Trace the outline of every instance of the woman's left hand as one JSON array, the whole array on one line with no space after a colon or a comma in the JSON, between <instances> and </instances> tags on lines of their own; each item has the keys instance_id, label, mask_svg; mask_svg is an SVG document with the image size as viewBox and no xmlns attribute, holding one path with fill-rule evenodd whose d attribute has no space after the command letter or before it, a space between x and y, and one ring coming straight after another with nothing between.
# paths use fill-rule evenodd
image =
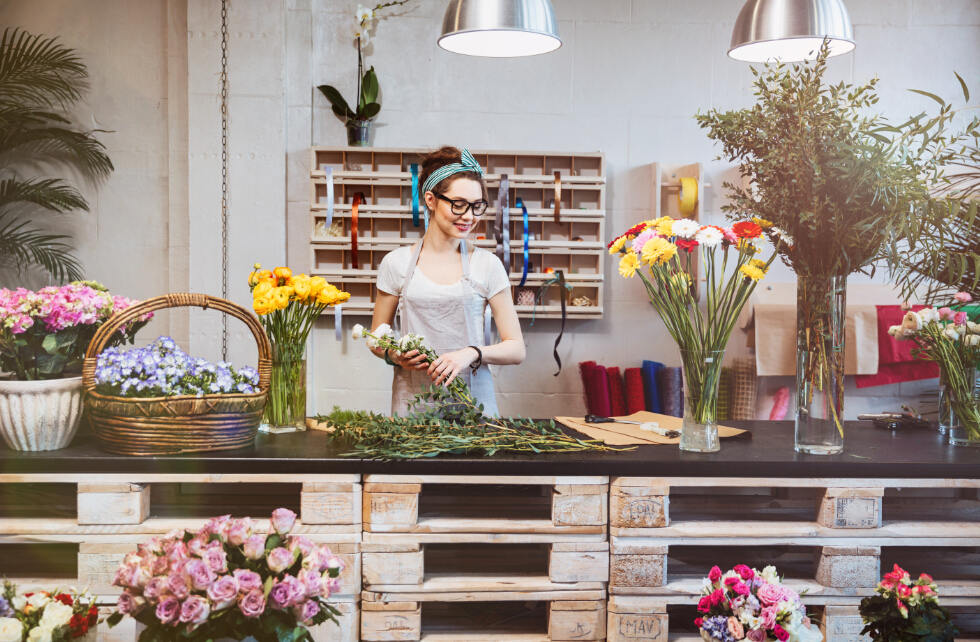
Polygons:
<instances>
[{"instance_id":1,"label":"woman's left hand","mask_svg":"<svg viewBox=\"0 0 980 642\"><path fill-rule=\"evenodd\" d=\"M427 371L433 382L437 385L441 384L448 385L456 378L461 370L467 367L475 361L477 357L476 351L469 347L440 355L436 360L431 363Z\"/></svg>"}]
</instances>

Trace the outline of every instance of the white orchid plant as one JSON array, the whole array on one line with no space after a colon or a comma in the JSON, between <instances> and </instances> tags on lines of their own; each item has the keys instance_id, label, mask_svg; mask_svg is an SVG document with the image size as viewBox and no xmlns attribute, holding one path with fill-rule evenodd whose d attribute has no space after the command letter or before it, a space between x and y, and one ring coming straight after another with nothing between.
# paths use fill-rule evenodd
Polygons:
<instances>
[{"instance_id":1,"label":"white orchid plant","mask_svg":"<svg viewBox=\"0 0 980 642\"><path fill-rule=\"evenodd\" d=\"M389 324L382 324L372 331L367 330L362 324L356 324L352 330L352 338L356 340L364 338L371 349L379 348L400 354L404 354L416 350L421 354L425 355L427 363L433 363L439 356L433 348L429 346L424 336L412 333L407 333L399 338ZM472 404L474 400L467 385L461 377L456 377L447 386L448 390L459 399Z\"/></svg>"}]
</instances>

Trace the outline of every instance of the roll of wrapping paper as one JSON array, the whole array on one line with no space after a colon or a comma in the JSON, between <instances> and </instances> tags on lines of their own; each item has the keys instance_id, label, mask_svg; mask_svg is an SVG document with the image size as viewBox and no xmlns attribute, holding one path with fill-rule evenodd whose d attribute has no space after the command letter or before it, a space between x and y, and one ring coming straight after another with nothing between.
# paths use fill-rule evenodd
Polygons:
<instances>
[{"instance_id":1,"label":"roll of wrapping paper","mask_svg":"<svg viewBox=\"0 0 980 642\"><path fill-rule=\"evenodd\" d=\"M657 413L663 413L663 404L660 392L660 384L658 380L658 373L664 366L662 363L649 360L643 360L641 369L644 394L645 410Z\"/></svg>"},{"instance_id":2,"label":"roll of wrapping paper","mask_svg":"<svg viewBox=\"0 0 980 642\"><path fill-rule=\"evenodd\" d=\"M643 378L641 368L627 368L624 373L625 383L625 398L627 409L627 414L632 414L646 409Z\"/></svg>"},{"instance_id":3,"label":"roll of wrapping paper","mask_svg":"<svg viewBox=\"0 0 980 642\"><path fill-rule=\"evenodd\" d=\"M327 166L324 170L326 178L326 215L325 228L329 229L333 223L334 209L334 187L331 167Z\"/></svg>"},{"instance_id":4,"label":"roll of wrapping paper","mask_svg":"<svg viewBox=\"0 0 980 642\"><path fill-rule=\"evenodd\" d=\"M695 212L696 206L698 199L698 184L696 179L692 177L683 177L679 179L680 185L680 189L678 194L679 210L682 215L687 216L692 216Z\"/></svg>"},{"instance_id":5,"label":"roll of wrapping paper","mask_svg":"<svg viewBox=\"0 0 980 642\"><path fill-rule=\"evenodd\" d=\"M509 229L509 182L507 174L501 174L498 191L498 206L495 235L496 245L495 251L498 257L504 265L505 271L509 276L510 270Z\"/></svg>"},{"instance_id":6,"label":"roll of wrapping paper","mask_svg":"<svg viewBox=\"0 0 980 642\"><path fill-rule=\"evenodd\" d=\"M359 207L364 199L363 193L359 192L354 195L352 202L351 231L350 230L351 246L351 264L353 269L359 269L358 250L357 238L358 234Z\"/></svg>"},{"instance_id":7,"label":"roll of wrapping paper","mask_svg":"<svg viewBox=\"0 0 980 642\"><path fill-rule=\"evenodd\" d=\"M561 192L562 188L561 181L561 174L560 170L554 170L554 223L560 223L561 203Z\"/></svg>"},{"instance_id":8,"label":"roll of wrapping paper","mask_svg":"<svg viewBox=\"0 0 980 642\"><path fill-rule=\"evenodd\" d=\"M679 367L665 367L659 370L657 377L663 408L663 414L679 417L683 417L683 384L682 369Z\"/></svg>"},{"instance_id":9,"label":"roll of wrapping paper","mask_svg":"<svg viewBox=\"0 0 980 642\"><path fill-rule=\"evenodd\" d=\"M609 391L611 415L609 415L614 417L627 415L625 399L623 379L619 367L607 367L606 369Z\"/></svg>"},{"instance_id":10,"label":"roll of wrapping paper","mask_svg":"<svg viewBox=\"0 0 980 642\"><path fill-rule=\"evenodd\" d=\"M521 209L523 222L523 232L522 236L523 242L523 261L522 276L518 287L524 287L527 278L529 267L529 220L527 208L519 196L516 201L516 205Z\"/></svg>"},{"instance_id":11,"label":"roll of wrapping paper","mask_svg":"<svg viewBox=\"0 0 980 642\"><path fill-rule=\"evenodd\" d=\"M411 195L412 201L411 206L413 226L417 228L420 224L420 205L419 182L419 165L415 163L410 164L411 180Z\"/></svg>"},{"instance_id":12,"label":"roll of wrapping paper","mask_svg":"<svg viewBox=\"0 0 980 642\"><path fill-rule=\"evenodd\" d=\"M592 361L579 363L586 399L586 404L590 414L609 416L611 412L608 383L606 369Z\"/></svg>"}]
</instances>

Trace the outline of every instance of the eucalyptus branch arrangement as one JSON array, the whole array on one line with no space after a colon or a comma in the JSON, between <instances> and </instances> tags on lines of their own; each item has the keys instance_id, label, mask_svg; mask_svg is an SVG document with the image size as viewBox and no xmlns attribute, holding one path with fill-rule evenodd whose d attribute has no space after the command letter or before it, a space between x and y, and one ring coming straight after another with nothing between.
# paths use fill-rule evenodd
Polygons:
<instances>
[{"instance_id":1,"label":"eucalyptus branch arrangement","mask_svg":"<svg viewBox=\"0 0 980 642\"><path fill-rule=\"evenodd\" d=\"M388 416L373 412L335 409L331 413L316 417L317 421L326 424L333 439L349 449L343 456L370 459L405 459L437 456L443 454L480 454L490 457L499 452L530 453L545 453L630 450L634 448L612 448L597 440L580 439L567 434L551 420L545 422L522 418L500 418L484 416L482 406L462 398L452 388L433 386L416 396L407 417Z\"/></svg>"}]
</instances>

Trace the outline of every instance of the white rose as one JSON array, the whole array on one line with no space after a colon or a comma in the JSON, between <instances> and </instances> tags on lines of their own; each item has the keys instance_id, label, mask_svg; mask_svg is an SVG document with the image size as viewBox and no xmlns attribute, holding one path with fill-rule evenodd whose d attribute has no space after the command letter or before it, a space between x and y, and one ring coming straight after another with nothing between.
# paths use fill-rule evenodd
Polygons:
<instances>
[{"instance_id":1,"label":"white rose","mask_svg":"<svg viewBox=\"0 0 980 642\"><path fill-rule=\"evenodd\" d=\"M948 338L953 341L959 341L960 335L955 326L948 326L943 330L943 334Z\"/></svg>"},{"instance_id":2,"label":"white rose","mask_svg":"<svg viewBox=\"0 0 980 642\"><path fill-rule=\"evenodd\" d=\"M382 337L387 337L395 335L393 331L389 324L382 324L373 330L373 334Z\"/></svg>"},{"instance_id":3,"label":"white rose","mask_svg":"<svg viewBox=\"0 0 980 642\"><path fill-rule=\"evenodd\" d=\"M21 595L18 595L11 599L11 605L17 612L22 612L26 606L27 602L26 598Z\"/></svg>"},{"instance_id":4,"label":"white rose","mask_svg":"<svg viewBox=\"0 0 980 642\"><path fill-rule=\"evenodd\" d=\"M0 642L21 642L23 634L23 626L21 622L15 618L4 617L0 619Z\"/></svg>"},{"instance_id":5,"label":"white rose","mask_svg":"<svg viewBox=\"0 0 980 642\"><path fill-rule=\"evenodd\" d=\"M361 339L364 335L364 329L363 325L359 324L355 324L352 330L352 337L355 341Z\"/></svg>"},{"instance_id":6,"label":"white rose","mask_svg":"<svg viewBox=\"0 0 980 642\"><path fill-rule=\"evenodd\" d=\"M930 323L937 323L941 320L937 309L933 308L924 308L917 313L924 325Z\"/></svg>"},{"instance_id":7,"label":"white rose","mask_svg":"<svg viewBox=\"0 0 980 642\"><path fill-rule=\"evenodd\" d=\"M34 592L31 596L27 598L27 604L34 608L34 609L38 609L42 607L46 604L51 601L50 597L44 593L38 592Z\"/></svg>"},{"instance_id":8,"label":"white rose","mask_svg":"<svg viewBox=\"0 0 980 642\"><path fill-rule=\"evenodd\" d=\"M44 609L39 624L40 627L49 628L54 628L68 624L73 614L73 608L57 601L51 601Z\"/></svg>"},{"instance_id":9,"label":"white rose","mask_svg":"<svg viewBox=\"0 0 980 642\"><path fill-rule=\"evenodd\" d=\"M973 347L979 345L980 345L980 335L975 334L971 334L966 336L964 340L967 346Z\"/></svg>"},{"instance_id":10,"label":"white rose","mask_svg":"<svg viewBox=\"0 0 980 642\"><path fill-rule=\"evenodd\" d=\"M763 578L769 583L779 583L778 575L775 567L771 565L763 568L761 574Z\"/></svg>"},{"instance_id":11,"label":"white rose","mask_svg":"<svg viewBox=\"0 0 980 642\"><path fill-rule=\"evenodd\" d=\"M975 334L980 334L980 323L976 323L968 320L966 323L966 326L969 332Z\"/></svg>"},{"instance_id":12,"label":"white rose","mask_svg":"<svg viewBox=\"0 0 980 642\"><path fill-rule=\"evenodd\" d=\"M54 630L40 625L33 629L28 633L27 642L53 642L53 638Z\"/></svg>"}]
</instances>

